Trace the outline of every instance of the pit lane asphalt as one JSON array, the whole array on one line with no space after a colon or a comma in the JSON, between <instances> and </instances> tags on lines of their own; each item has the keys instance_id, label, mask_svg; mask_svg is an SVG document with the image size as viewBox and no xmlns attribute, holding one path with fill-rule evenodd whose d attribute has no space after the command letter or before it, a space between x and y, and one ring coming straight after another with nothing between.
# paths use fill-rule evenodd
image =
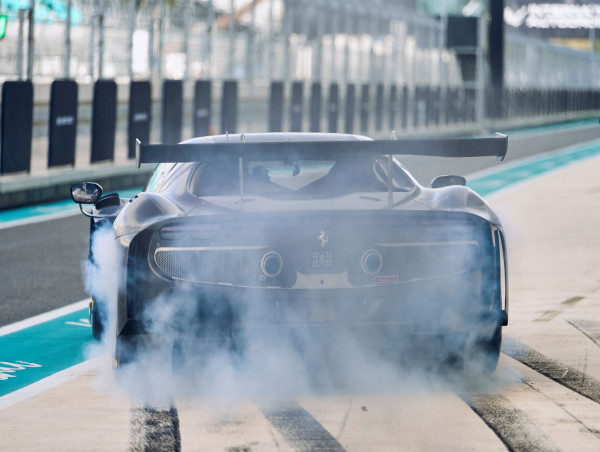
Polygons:
<instances>
[{"instance_id":1,"label":"pit lane asphalt","mask_svg":"<svg viewBox=\"0 0 600 452\"><path fill-rule=\"evenodd\" d=\"M0 326L5 325L67 305L88 297L84 288L82 267L87 256L89 220L78 213L63 218L53 219L46 221L0 229ZM600 126L591 123L580 127L560 129L543 128L515 133L513 138L509 132L509 147L505 163L572 145L600 138ZM452 159L412 157L402 157L402 162L421 183L428 184L437 174L469 174L504 164L491 158Z\"/></svg>"}]
</instances>

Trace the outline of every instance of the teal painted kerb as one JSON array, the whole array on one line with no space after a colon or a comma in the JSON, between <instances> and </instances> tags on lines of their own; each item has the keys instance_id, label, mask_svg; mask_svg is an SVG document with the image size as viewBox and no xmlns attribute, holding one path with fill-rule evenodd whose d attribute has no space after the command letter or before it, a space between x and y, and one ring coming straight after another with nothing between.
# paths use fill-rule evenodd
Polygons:
<instances>
[{"instance_id":1,"label":"teal painted kerb","mask_svg":"<svg viewBox=\"0 0 600 452\"><path fill-rule=\"evenodd\" d=\"M598 127L598 118L587 119L544 125L535 127L519 128L510 128L501 130L499 129L500 132L506 134L510 137L543 134L549 134L547 133L576 129L581 128Z\"/></svg>"},{"instance_id":2,"label":"teal painted kerb","mask_svg":"<svg viewBox=\"0 0 600 452\"><path fill-rule=\"evenodd\" d=\"M73 313L0 337L0 397L15 391L89 359L84 352L87 348L87 344L92 343L91 328L86 323L88 312L87 308Z\"/></svg>"},{"instance_id":3,"label":"teal painted kerb","mask_svg":"<svg viewBox=\"0 0 600 452\"><path fill-rule=\"evenodd\" d=\"M467 185L482 196L486 196L509 186L553 170L559 169L568 165L584 159L592 157L600 154L600 142L595 142L584 146L555 152L521 161L513 165L469 180Z\"/></svg>"}]
</instances>

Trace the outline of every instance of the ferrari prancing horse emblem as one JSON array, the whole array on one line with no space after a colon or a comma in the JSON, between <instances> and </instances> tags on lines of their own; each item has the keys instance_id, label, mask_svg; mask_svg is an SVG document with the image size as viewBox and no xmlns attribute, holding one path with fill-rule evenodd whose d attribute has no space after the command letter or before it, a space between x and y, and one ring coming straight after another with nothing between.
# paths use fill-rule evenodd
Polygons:
<instances>
[{"instance_id":1,"label":"ferrari prancing horse emblem","mask_svg":"<svg viewBox=\"0 0 600 452\"><path fill-rule=\"evenodd\" d=\"M319 235L318 238L319 241L321 245L321 248L324 248L328 241L328 236L324 230L322 230Z\"/></svg>"}]
</instances>

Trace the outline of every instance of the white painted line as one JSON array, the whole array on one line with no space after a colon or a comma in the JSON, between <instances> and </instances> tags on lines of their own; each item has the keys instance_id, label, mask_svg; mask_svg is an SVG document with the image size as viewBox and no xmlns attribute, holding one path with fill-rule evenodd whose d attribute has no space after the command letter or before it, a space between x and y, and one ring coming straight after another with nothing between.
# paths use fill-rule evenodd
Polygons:
<instances>
[{"instance_id":1,"label":"white painted line","mask_svg":"<svg viewBox=\"0 0 600 452\"><path fill-rule=\"evenodd\" d=\"M74 216L75 216L81 213L78 209L74 210L67 211L51 214L41 214L24 219L20 220L15 220L0 222L0 230L15 227L38 223L42 222Z\"/></svg>"},{"instance_id":2,"label":"white painted line","mask_svg":"<svg viewBox=\"0 0 600 452\"><path fill-rule=\"evenodd\" d=\"M60 385L76 377L98 368L103 361L107 359L106 354L104 354L59 372L23 388L10 393L4 396L0 397L0 411L44 392Z\"/></svg>"},{"instance_id":3,"label":"white painted line","mask_svg":"<svg viewBox=\"0 0 600 452\"><path fill-rule=\"evenodd\" d=\"M6 326L0 327L0 336L2 336L16 332L26 328L46 322L57 318L83 309L88 307L91 301L91 297L72 304L32 317L23 320Z\"/></svg>"}]
</instances>

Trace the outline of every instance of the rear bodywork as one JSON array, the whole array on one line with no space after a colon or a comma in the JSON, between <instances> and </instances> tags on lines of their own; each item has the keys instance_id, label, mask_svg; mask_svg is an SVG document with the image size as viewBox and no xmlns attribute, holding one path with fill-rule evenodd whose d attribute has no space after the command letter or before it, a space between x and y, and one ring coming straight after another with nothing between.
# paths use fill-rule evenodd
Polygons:
<instances>
[{"instance_id":1,"label":"rear bodywork","mask_svg":"<svg viewBox=\"0 0 600 452\"><path fill-rule=\"evenodd\" d=\"M227 343L253 329L309 329L330 331L339 328L375 332L388 339L400 334L415 337L436 337L455 342L460 350L472 341L486 340L499 349L500 328L508 321L506 250L501 224L484 200L466 186L451 186L433 189L420 186L396 159L374 153L353 156L358 161L391 169L395 179L379 190L356 188L358 176L348 175L349 190L336 190L340 182L318 189L319 195L261 196L260 192L245 191L251 184L241 155L228 156L239 178L236 186L221 193L211 192L205 197L193 187L200 167L220 143L245 142L252 144L335 140L335 145L369 143L364 137L329 134L260 134L194 139L185 153L196 152L206 145L207 155L176 157L179 147L169 147L175 154L160 157L147 157L157 149L149 147L146 160L179 159L179 163L161 163L145 191L124 205L115 218L113 228L123 261L116 311L116 335L123 339L155 334L152 304L175 297L186 300L184 312L171 318L169 326L178 338ZM144 162L144 148L139 159Z\"/></svg>"}]
</instances>

